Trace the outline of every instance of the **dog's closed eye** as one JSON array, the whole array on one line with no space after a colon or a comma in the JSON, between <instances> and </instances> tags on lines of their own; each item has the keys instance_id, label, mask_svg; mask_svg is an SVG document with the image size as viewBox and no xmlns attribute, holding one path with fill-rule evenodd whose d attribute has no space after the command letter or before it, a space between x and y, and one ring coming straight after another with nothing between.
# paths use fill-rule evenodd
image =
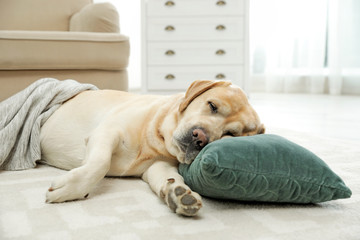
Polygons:
<instances>
[{"instance_id":1,"label":"dog's closed eye","mask_svg":"<svg viewBox=\"0 0 360 240\"><path fill-rule=\"evenodd\" d=\"M234 133L230 131L227 131L222 135L227 136L233 137L236 135Z\"/></svg>"},{"instance_id":2,"label":"dog's closed eye","mask_svg":"<svg viewBox=\"0 0 360 240\"><path fill-rule=\"evenodd\" d=\"M218 109L218 108L213 102L209 101L208 100L208 104L212 113L217 113Z\"/></svg>"}]
</instances>

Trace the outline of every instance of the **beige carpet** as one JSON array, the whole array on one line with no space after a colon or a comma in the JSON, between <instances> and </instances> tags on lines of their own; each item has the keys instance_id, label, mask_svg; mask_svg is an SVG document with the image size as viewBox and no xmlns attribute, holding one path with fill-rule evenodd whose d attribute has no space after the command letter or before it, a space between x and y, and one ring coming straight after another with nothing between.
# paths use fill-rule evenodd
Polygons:
<instances>
[{"instance_id":1,"label":"beige carpet","mask_svg":"<svg viewBox=\"0 0 360 240\"><path fill-rule=\"evenodd\" d=\"M300 239L315 240L319 239L350 240L360 239L360 142L350 142L311 136L300 133L278 129L273 129L269 132L283 136L309 149L321 157L345 182L353 192L353 196L349 199L333 201L316 205L262 204L220 201L204 198L204 206L197 218L186 218L175 215L156 197L145 183L137 179L131 179L107 178L101 182L87 200L58 204L45 204L45 192L54 177L61 175L64 171L43 165L31 170L15 172L0 171L0 239L77 239L118 239L125 240L152 239L161 240L184 239L188 240L211 239L227 240L231 239L284 240Z\"/></svg>"}]
</instances>

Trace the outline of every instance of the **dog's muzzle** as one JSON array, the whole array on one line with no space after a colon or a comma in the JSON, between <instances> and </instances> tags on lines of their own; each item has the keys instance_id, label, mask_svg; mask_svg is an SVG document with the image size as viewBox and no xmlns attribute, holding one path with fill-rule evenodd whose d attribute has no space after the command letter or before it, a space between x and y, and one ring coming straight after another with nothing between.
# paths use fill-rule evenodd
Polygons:
<instances>
[{"instance_id":1,"label":"dog's muzzle","mask_svg":"<svg viewBox=\"0 0 360 240\"><path fill-rule=\"evenodd\" d=\"M185 157L184 161L186 164L190 164L195 158L202 149L208 144L209 140L205 130L199 127L193 127L183 136L176 140L181 150L185 153Z\"/></svg>"}]
</instances>

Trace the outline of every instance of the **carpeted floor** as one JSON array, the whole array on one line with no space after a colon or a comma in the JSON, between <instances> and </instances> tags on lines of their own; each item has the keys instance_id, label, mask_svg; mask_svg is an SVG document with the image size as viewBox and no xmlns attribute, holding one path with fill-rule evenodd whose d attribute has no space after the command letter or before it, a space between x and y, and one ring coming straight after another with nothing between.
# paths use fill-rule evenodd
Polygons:
<instances>
[{"instance_id":1,"label":"carpeted floor","mask_svg":"<svg viewBox=\"0 0 360 240\"><path fill-rule=\"evenodd\" d=\"M296 132L279 129L268 129L268 133L274 133L285 137L309 149L318 155L342 178L352 191L353 195L350 199L338 200L316 205L266 204L221 201L205 198L203 200L204 206L197 218L188 218L175 215L155 195L145 183L138 179L105 178L87 200L71 202L60 204L45 204L45 192L54 177L64 174L62 170L42 165L30 170L14 172L0 171L0 239L77 239L118 239L125 240L152 239L161 240L184 239L189 240L210 239L218 239L227 240L232 239L281 240L304 239L351 240L360 239L360 150L358 142L316 137Z\"/></svg>"}]
</instances>

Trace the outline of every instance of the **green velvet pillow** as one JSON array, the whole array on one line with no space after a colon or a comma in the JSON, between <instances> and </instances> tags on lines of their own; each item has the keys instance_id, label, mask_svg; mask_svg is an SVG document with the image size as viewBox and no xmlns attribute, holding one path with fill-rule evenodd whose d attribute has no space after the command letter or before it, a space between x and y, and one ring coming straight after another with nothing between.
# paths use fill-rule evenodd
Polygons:
<instances>
[{"instance_id":1,"label":"green velvet pillow","mask_svg":"<svg viewBox=\"0 0 360 240\"><path fill-rule=\"evenodd\" d=\"M222 139L209 144L201 151L191 165L180 164L179 171L184 178L186 184L193 190L204 196L208 197L246 201L303 203L316 203L343 198L349 198L352 194L350 189L345 185L341 178L334 173L324 161L308 150L280 136L269 134Z\"/></svg>"}]
</instances>

